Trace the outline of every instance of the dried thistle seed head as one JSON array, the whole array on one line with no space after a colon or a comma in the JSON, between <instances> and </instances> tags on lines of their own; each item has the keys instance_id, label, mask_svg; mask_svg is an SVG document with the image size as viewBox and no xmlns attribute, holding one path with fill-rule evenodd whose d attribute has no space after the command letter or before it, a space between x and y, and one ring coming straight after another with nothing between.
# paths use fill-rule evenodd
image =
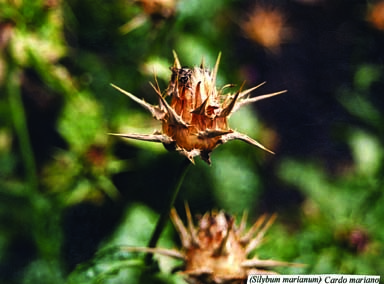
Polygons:
<instances>
[{"instance_id":1,"label":"dried thistle seed head","mask_svg":"<svg viewBox=\"0 0 384 284\"><path fill-rule=\"evenodd\" d=\"M377 1L377 2L371 5L370 6L367 17L367 19L370 23L373 26L377 29L383 31L384 31L384 1Z\"/></svg>"},{"instance_id":2,"label":"dried thistle seed head","mask_svg":"<svg viewBox=\"0 0 384 284\"><path fill-rule=\"evenodd\" d=\"M231 85L226 85L220 89L216 89L216 79L220 58L220 54L213 70L206 69L202 63L200 67L182 68L176 53L174 53L175 61L171 69L172 75L168 86L163 94L158 85L152 85L159 99L159 105L154 106L142 100L114 85L116 89L125 94L149 111L155 119L162 121L162 132L156 132L151 135L129 134L114 134L122 137L147 141L163 143L166 148L175 150L185 156L193 162L194 156L199 156L210 165L210 154L219 145L235 139L241 140L273 153L258 142L244 134L235 131L229 128L227 119L230 115L244 105L280 94L286 91L277 92L252 98L248 95L260 85L247 90L241 89L234 93L224 94L223 90ZM170 102L166 101L167 97L170 97Z\"/></svg>"},{"instance_id":3,"label":"dried thistle seed head","mask_svg":"<svg viewBox=\"0 0 384 284\"><path fill-rule=\"evenodd\" d=\"M241 27L246 37L259 44L263 47L272 52L278 52L281 44L291 39L292 37L292 30L287 24L286 17L281 9L271 6L267 6L258 5L254 9L248 16L246 21L241 22Z\"/></svg>"},{"instance_id":4,"label":"dried thistle seed head","mask_svg":"<svg viewBox=\"0 0 384 284\"><path fill-rule=\"evenodd\" d=\"M246 225L247 217L245 213L238 228L234 218L222 211L214 211L204 214L195 226L191 213L186 203L186 209L187 225L183 223L175 209L171 209L171 219L179 235L182 246L180 250L173 250L158 248L125 248L131 251L142 251L152 253L161 254L183 260L184 264L180 272L188 283L195 284L225 284L244 283L250 273L265 274L277 274L269 269L279 266L301 266L303 265L272 260L263 260L256 257L248 258L250 254L262 244L264 235L275 219L276 215L269 216L263 215L247 230Z\"/></svg>"}]
</instances>

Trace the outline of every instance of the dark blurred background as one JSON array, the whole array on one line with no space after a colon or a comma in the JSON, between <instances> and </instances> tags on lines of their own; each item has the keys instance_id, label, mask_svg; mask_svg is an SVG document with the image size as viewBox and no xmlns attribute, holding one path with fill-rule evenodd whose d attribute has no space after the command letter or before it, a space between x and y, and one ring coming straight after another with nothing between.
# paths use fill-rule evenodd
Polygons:
<instances>
[{"instance_id":1,"label":"dark blurred background","mask_svg":"<svg viewBox=\"0 0 384 284\"><path fill-rule=\"evenodd\" d=\"M304 268L287 268L281 273L339 273L384 275L383 245L384 235L383 157L384 59L384 1L316 0L265 1L205 0L112 0L38 0L34 1L2 1L0 5L0 283L7 283L79 283L121 283L135 274L123 262L133 256L94 257L100 249L114 245L146 245L159 214L165 209L168 196L177 179L182 157L150 143L123 140L107 134L129 132L150 133L162 127L137 104L111 87L111 82L151 103L156 103L156 95L149 84L156 76L162 89L166 88L171 76L169 68L173 63L172 49L176 51L183 66L199 65L203 57L207 66L213 67L218 54L222 52L218 78L219 87L231 83L249 88L263 82L268 82L251 94L255 96L287 89L287 93L259 102L236 113L230 119L231 127L248 134L277 153L272 155L241 142L230 142L213 151L211 167L198 159L188 172L175 205L183 217L184 201L188 201L193 213L200 214L213 209L223 209L238 216L248 209L250 222L265 212L277 212L279 216L258 254L263 257L309 264ZM177 247L180 242L170 225L159 243L167 247ZM165 271L147 283L184 283Z\"/></svg>"}]
</instances>

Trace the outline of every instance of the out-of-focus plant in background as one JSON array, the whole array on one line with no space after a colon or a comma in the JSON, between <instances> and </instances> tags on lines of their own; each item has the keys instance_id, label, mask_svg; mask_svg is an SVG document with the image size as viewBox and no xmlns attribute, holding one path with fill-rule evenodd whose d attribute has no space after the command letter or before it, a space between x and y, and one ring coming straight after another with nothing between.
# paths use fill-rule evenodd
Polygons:
<instances>
[{"instance_id":1,"label":"out-of-focus plant in background","mask_svg":"<svg viewBox=\"0 0 384 284\"><path fill-rule=\"evenodd\" d=\"M230 127L256 138L277 154L273 155L234 140L212 153L213 166L208 166L198 160L186 176L175 206L179 209L183 207L183 200L188 200L193 213L203 213L216 207L239 216L245 208L253 219L265 212L277 212L279 217L268 233L268 239L257 253L262 257L309 264L304 268L281 268L280 273L352 273L384 275L383 186L383 122L384 58L383 1L298 1L203 1L199 0L185 1L89 1L69 0L2 1L0 7L0 283L119 283L134 279L141 283L183 283L180 277L172 276L170 272L177 262L161 257L161 271L143 276L140 254L109 250L122 245L145 246L172 186L182 158L152 143L124 141L106 134L112 132L131 132L150 133L159 127L139 106L109 86L113 83L152 103L156 103L156 95L148 83L155 74L163 90L171 77L172 50L176 50L184 65L198 65L203 57L206 65L212 68L220 50L222 58L218 74L219 87L227 82L248 87L267 81L253 96L287 88L288 93L243 109L230 118ZM178 246L177 234L168 225L158 245L170 248Z\"/></svg>"}]
</instances>

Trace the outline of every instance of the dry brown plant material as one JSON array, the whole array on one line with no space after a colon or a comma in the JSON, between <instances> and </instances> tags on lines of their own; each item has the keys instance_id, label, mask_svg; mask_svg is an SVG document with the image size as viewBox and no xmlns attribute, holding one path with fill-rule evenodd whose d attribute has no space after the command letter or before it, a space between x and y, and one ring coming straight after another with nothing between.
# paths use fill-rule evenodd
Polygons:
<instances>
[{"instance_id":1,"label":"dry brown plant material","mask_svg":"<svg viewBox=\"0 0 384 284\"><path fill-rule=\"evenodd\" d=\"M242 106L283 93L284 91L273 93L251 98L249 94L263 84L242 91L242 87L235 93L224 93L224 90L233 87L231 83L217 90L216 80L220 58L220 53L213 70L206 69L202 63L199 67L187 68L182 67L175 52L174 54L175 62L171 69L172 73L171 79L167 88L163 93L155 81L155 85L151 84L159 99L159 105L152 105L138 98L132 94L112 84L112 86L148 110L156 120L162 121L162 131L157 131L153 134L148 135L127 133L128 134L113 134L121 137L146 141L163 143L167 149L177 151L193 162L194 157L199 156L210 165L210 154L216 147L229 141L237 139L261 148L269 152L274 153L260 143L246 135L229 128L228 123L228 117ZM170 96L170 103L165 99Z\"/></svg>"},{"instance_id":2,"label":"dry brown plant material","mask_svg":"<svg viewBox=\"0 0 384 284\"><path fill-rule=\"evenodd\" d=\"M249 258L249 255L255 251L263 243L265 234L276 218L276 215L269 216L263 215L248 229L246 229L247 214L244 214L239 227L236 226L234 218L222 211L214 211L206 213L198 220L198 224L195 227L189 207L186 204L186 211L187 223L185 226L174 208L171 212L171 219L179 235L182 246L180 250L165 249L159 248L144 248L126 247L125 250L130 251L141 251L164 255L179 259L184 262L183 268L180 272L188 283L193 284L227 284L244 283L250 273L263 274L277 274L270 269L280 266L303 266L300 264L290 263L281 261L260 259L257 257Z\"/></svg>"}]
</instances>

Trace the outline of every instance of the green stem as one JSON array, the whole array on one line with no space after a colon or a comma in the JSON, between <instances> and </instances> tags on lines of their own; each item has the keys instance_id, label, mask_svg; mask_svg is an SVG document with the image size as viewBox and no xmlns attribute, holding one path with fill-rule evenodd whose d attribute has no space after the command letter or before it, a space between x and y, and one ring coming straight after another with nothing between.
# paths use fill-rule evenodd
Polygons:
<instances>
[{"instance_id":1,"label":"green stem","mask_svg":"<svg viewBox=\"0 0 384 284\"><path fill-rule=\"evenodd\" d=\"M19 140L21 158L23 162L25 170L27 182L28 182L30 193L36 193L38 188L38 181L36 173L36 166L34 156L31 145L26 121L26 117L21 97L20 90L20 73L18 69L10 63L7 79L6 90L8 94L11 111L12 118L16 134Z\"/></svg>"},{"instance_id":2,"label":"green stem","mask_svg":"<svg viewBox=\"0 0 384 284\"><path fill-rule=\"evenodd\" d=\"M184 159L183 163L180 168L178 175L177 174L178 179L172 192L171 192L169 200L166 208L162 212L159 218L155 228L148 244L148 248L155 248L162 232L164 228L169 217L170 212L173 206L185 177L188 169L191 163L188 159ZM145 258L145 264L149 266L153 261L153 254L147 254Z\"/></svg>"},{"instance_id":3,"label":"green stem","mask_svg":"<svg viewBox=\"0 0 384 284\"><path fill-rule=\"evenodd\" d=\"M31 206L31 210L30 221L33 226L32 234L37 248L42 257L49 260L56 259L60 252L59 241L59 236L58 231L59 217L57 211L52 211L52 208L58 209L54 204L39 193L39 183L37 173L35 158L31 144L25 108L22 101L20 82L21 69L10 60L6 80L6 92L8 96L9 103L14 130L18 139L21 162L24 168L25 174L25 196Z\"/></svg>"}]
</instances>

